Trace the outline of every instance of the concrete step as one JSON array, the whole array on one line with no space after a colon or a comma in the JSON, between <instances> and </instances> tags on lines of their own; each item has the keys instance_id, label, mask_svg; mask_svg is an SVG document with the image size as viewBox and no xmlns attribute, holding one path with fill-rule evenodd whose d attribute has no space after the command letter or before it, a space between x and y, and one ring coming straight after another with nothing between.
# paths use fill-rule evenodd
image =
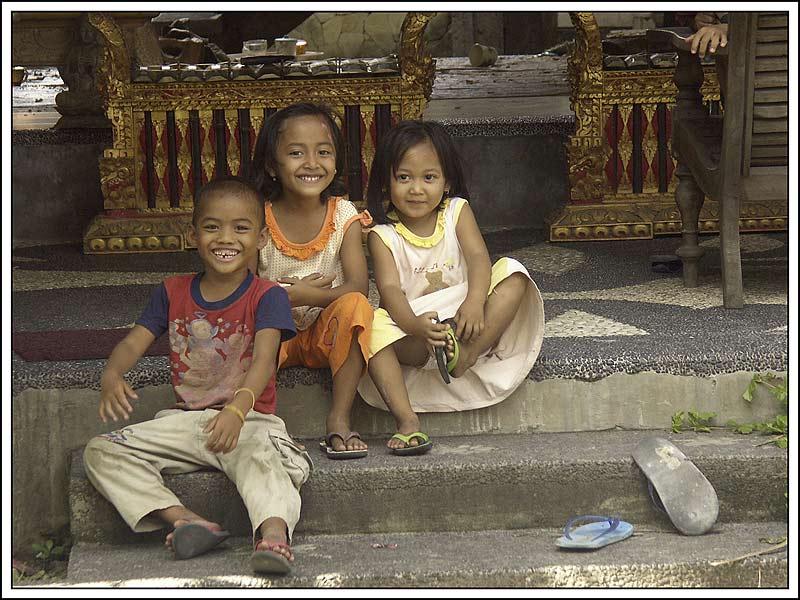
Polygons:
<instances>
[{"instance_id":1,"label":"concrete step","mask_svg":"<svg viewBox=\"0 0 800 600\"><path fill-rule=\"evenodd\" d=\"M672 440L703 472L715 488L721 505L718 523L786 521L787 452L772 445L753 447L762 439L720 432L705 434L613 430L597 432L450 437L435 438L433 451L420 457L399 457L386 453L385 438L368 440L372 450L366 460L330 461L317 450L315 440L305 440L315 464L315 471L302 489L303 506L297 533L318 534L418 532L561 527L574 515L591 514L614 515L640 526L674 532L669 520L652 506L645 479L630 457L639 441L655 434ZM79 451L73 457L70 490L71 530L74 542L120 544L163 539L163 532L141 535L133 534L110 505L86 479ZM220 472L206 471L165 477L166 483L188 507L225 526L233 535L248 535L250 531L248 516L233 484Z\"/></svg>"},{"instance_id":2,"label":"concrete step","mask_svg":"<svg viewBox=\"0 0 800 600\"><path fill-rule=\"evenodd\" d=\"M569 552L558 549L553 543L563 532L555 528L474 531L377 534L296 535L293 544L296 561L289 576L257 577L249 569L251 542L248 537L231 538L211 553L184 561L175 561L159 541L117 546L81 542L73 547L66 585L164 588L177 587L286 587L311 588L400 587L584 587L779 588L788 586L788 554L785 547L768 554L742 559L742 555L769 550L774 540L788 536L786 522L719 523L711 534L690 537L635 523L633 537L592 552Z\"/></svg>"}]
</instances>

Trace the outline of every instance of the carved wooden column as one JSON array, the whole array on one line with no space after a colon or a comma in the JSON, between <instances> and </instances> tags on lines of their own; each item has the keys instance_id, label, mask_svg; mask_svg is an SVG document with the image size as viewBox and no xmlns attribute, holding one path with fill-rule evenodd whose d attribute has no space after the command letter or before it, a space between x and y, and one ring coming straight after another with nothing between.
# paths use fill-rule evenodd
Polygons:
<instances>
[{"instance_id":1,"label":"carved wooden column","mask_svg":"<svg viewBox=\"0 0 800 600\"><path fill-rule=\"evenodd\" d=\"M704 251L698 244L698 224L699 216L704 200L704 195L690 171L682 162L673 144L673 154L677 162L675 174L678 179L675 196L681 217L682 244L675 253L683 260L683 279L685 287L696 287L698 283L698 269L697 264ZM678 92L674 113L675 117L690 118L694 116L701 117L704 110L700 88L704 79L704 73L698 58L685 51L678 51L679 57L674 79Z\"/></svg>"}]
</instances>

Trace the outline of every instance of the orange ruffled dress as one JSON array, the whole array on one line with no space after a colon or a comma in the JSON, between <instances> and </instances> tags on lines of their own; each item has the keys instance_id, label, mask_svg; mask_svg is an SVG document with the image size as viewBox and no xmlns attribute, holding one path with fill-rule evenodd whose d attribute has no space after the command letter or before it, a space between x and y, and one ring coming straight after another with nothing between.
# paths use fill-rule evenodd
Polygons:
<instances>
[{"instance_id":1,"label":"orange ruffled dress","mask_svg":"<svg viewBox=\"0 0 800 600\"><path fill-rule=\"evenodd\" d=\"M368 358L370 333L374 313L365 296L359 293L347 293L325 307L300 306L291 308L298 333L296 337L282 344L279 357L279 367L302 365L311 368L330 367L334 376L348 355L353 336L357 335L365 362ZM341 198L333 197L328 199L326 216L320 231L311 241L301 244L293 243L285 237L278 225L269 202L265 203L265 218L271 241L259 252L258 277L274 280L286 277L301 278L315 272L327 275L336 273L333 288L345 282L340 253L341 246L346 230L361 218L352 203Z\"/></svg>"}]
</instances>

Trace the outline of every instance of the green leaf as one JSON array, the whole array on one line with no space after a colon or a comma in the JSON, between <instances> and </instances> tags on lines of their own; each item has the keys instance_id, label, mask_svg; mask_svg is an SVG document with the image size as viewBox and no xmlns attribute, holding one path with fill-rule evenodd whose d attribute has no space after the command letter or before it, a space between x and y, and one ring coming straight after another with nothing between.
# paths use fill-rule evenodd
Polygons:
<instances>
[{"instance_id":1,"label":"green leaf","mask_svg":"<svg viewBox=\"0 0 800 600\"><path fill-rule=\"evenodd\" d=\"M746 390L742 395L743 399L752 404L753 395L755 391L757 383L757 379L758 375L756 373L751 380Z\"/></svg>"},{"instance_id":2,"label":"green leaf","mask_svg":"<svg viewBox=\"0 0 800 600\"><path fill-rule=\"evenodd\" d=\"M733 430L737 433L744 434L749 434L753 432L753 425L751 424L743 424L738 426Z\"/></svg>"},{"instance_id":3,"label":"green leaf","mask_svg":"<svg viewBox=\"0 0 800 600\"><path fill-rule=\"evenodd\" d=\"M683 431L684 423L684 411L679 411L672 415L671 420L671 431L674 433L680 433Z\"/></svg>"},{"instance_id":4,"label":"green leaf","mask_svg":"<svg viewBox=\"0 0 800 600\"><path fill-rule=\"evenodd\" d=\"M788 448L788 439L786 436L782 436L775 441L775 444L780 448L784 449Z\"/></svg>"}]
</instances>

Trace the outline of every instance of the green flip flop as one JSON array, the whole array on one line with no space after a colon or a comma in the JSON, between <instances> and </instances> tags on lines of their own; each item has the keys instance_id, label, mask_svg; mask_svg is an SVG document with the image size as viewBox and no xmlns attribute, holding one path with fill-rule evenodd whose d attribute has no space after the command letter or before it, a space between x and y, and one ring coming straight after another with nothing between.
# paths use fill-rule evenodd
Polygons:
<instances>
[{"instance_id":1,"label":"green flip flop","mask_svg":"<svg viewBox=\"0 0 800 600\"><path fill-rule=\"evenodd\" d=\"M444 345L435 347L435 356L440 374L445 383L449 384L451 380L450 375L458 362L460 352L458 341L455 335L454 322L451 318L444 321L435 321L449 324L450 328L446 332L453 342L454 353L453 357L450 361L445 363L446 353Z\"/></svg>"},{"instance_id":2,"label":"green flip flop","mask_svg":"<svg viewBox=\"0 0 800 600\"><path fill-rule=\"evenodd\" d=\"M424 454L432 448L433 444L428 435L420 431L405 435L398 432L392 436L392 439L397 439L404 442L407 446L404 448L390 448L391 452L394 454L403 456ZM422 443L416 446L410 446L409 443L412 438L419 438Z\"/></svg>"}]
</instances>

